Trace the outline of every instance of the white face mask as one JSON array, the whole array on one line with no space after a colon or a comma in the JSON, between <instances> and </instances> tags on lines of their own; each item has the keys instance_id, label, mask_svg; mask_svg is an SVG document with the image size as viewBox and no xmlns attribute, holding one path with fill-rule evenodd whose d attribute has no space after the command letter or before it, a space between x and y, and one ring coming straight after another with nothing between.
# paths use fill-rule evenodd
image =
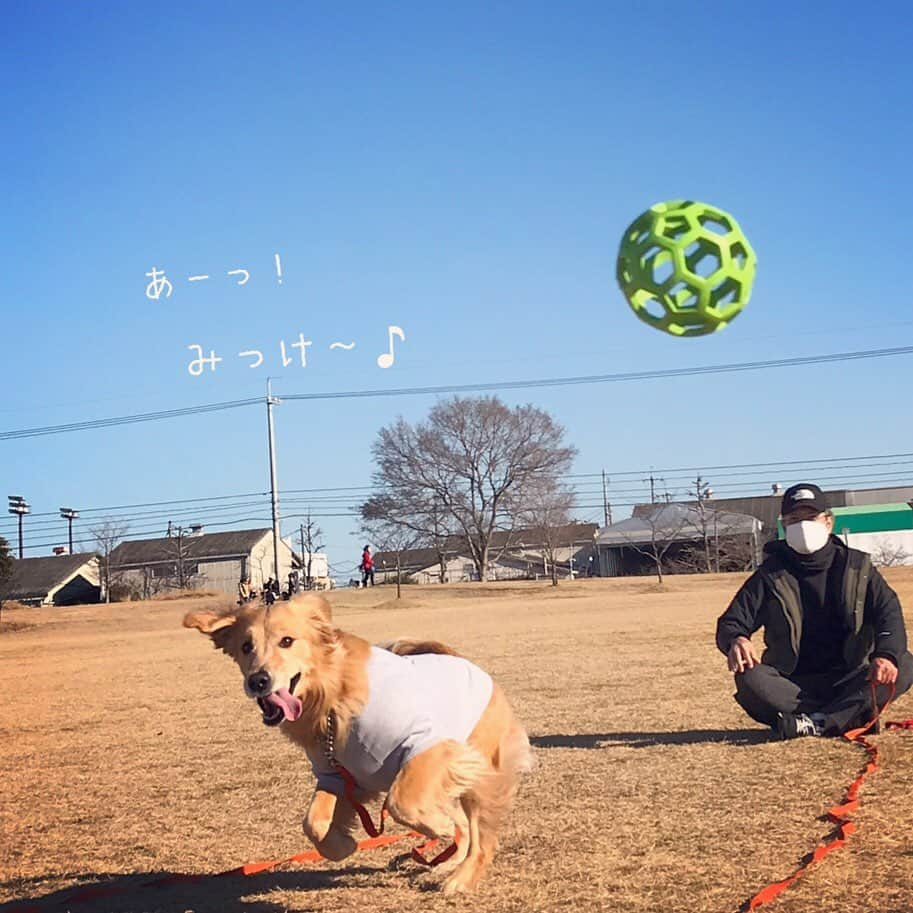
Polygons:
<instances>
[{"instance_id":1,"label":"white face mask","mask_svg":"<svg viewBox=\"0 0 913 913\"><path fill-rule=\"evenodd\" d=\"M830 534L827 524L812 520L790 524L785 530L786 542L793 550L801 554L810 555L820 550L827 544Z\"/></svg>"}]
</instances>

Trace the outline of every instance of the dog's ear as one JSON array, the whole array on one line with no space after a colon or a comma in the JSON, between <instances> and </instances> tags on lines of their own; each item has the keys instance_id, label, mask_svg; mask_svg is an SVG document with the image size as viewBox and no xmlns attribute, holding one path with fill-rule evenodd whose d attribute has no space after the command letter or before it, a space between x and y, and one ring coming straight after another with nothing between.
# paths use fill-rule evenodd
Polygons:
<instances>
[{"instance_id":1,"label":"dog's ear","mask_svg":"<svg viewBox=\"0 0 913 913\"><path fill-rule=\"evenodd\" d=\"M323 596L315 595L313 597L312 612L326 623L332 626L332 613L330 604Z\"/></svg>"},{"instance_id":2,"label":"dog's ear","mask_svg":"<svg viewBox=\"0 0 913 913\"><path fill-rule=\"evenodd\" d=\"M330 604L325 598L316 594L310 593L293 600L289 605L294 611L307 619L317 632L320 642L327 646L335 644L337 640L337 631L333 624Z\"/></svg>"},{"instance_id":3,"label":"dog's ear","mask_svg":"<svg viewBox=\"0 0 913 913\"><path fill-rule=\"evenodd\" d=\"M225 650L232 627L238 619L234 612L220 613L209 611L189 612L183 619L183 626L187 628L193 628L211 637L214 645L217 649Z\"/></svg>"},{"instance_id":4,"label":"dog's ear","mask_svg":"<svg viewBox=\"0 0 913 913\"><path fill-rule=\"evenodd\" d=\"M314 593L309 593L292 599L289 605L296 612L313 621L321 621L332 626L332 614L329 602L323 597Z\"/></svg>"},{"instance_id":5,"label":"dog's ear","mask_svg":"<svg viewBox=\"0 0 913 913\"><path fill-rule=\"evenodd\" d=\"M183 626L187 628L194 628L207 635L212 635L216 632L235 623L237 619L236 615L232 613L219 613L208 611L200 611L186 614L183 620Z\"/></svg>"}]
</instances>

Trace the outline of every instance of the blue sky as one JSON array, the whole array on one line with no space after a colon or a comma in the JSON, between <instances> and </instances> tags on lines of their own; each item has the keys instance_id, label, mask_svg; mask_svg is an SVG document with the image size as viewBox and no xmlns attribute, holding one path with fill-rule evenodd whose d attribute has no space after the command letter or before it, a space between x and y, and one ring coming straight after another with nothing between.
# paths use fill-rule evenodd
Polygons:
<instances>
[{"instance_id":1,"label":"blue sky","mask_svg":"<svg viewBox=\"0 0 913 913\"><path fill-rule=\"evenodd\" d=\"M903 3L882 4L877 17L856 4L590 3L337 5L7 3L0 46L3 200L2 291L5 379L0 431L262 395L269 374L278 394L507 380L685 366L904 345L913 326L908 285L912 65ZM577 473L913 451L903 411L910 362L900 358L756 373L504 394L509 403L531 401L559 415L579 453ZM39 512L263 491L268 487L262 408L0 443L0 478ZM685 197L707 201L735 214L759 255L752 303L726 331L703 339L673 339L635 320L614 283L614 258L622 229L652 202ZM421 419L434 399L416 398L284 403L276 414L280 482L283 489L368 485L371 443L379 427L399 415ZM323 520L334 564L358 560L350 523L330 516ZM224 357L216 371L191 377L187 346L196 342ZM294 342L300 332L313 342L306 367L280 365L279 341ZM389 371L376 366L391 323L407 334ZM171 298L147 299L145 274L156 266L174 283ZM264 364L252 370L237 352L262 349ZM333 341L357 342L352 352L328 349ZM249 270L243 287L227 271Z\"/></svg>"}]
</instances>

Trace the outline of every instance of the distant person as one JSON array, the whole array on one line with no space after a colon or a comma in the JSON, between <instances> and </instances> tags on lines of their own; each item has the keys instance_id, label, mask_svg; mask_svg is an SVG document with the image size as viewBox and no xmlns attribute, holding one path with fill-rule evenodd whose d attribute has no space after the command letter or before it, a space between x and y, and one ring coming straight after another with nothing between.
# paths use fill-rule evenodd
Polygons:
<instances>
[{"instance_id":1,"label":"distant person","mask_svg":"<svg viewBox=\"0 0 913 913\"><path fill-rule=\"evenodd\" d=\"M362 586L367 587L369 580L372 587L375 583L374 574L374 560L371 554L370 548L367 544L363 550L360 567L362 574Z\"/></svg>"},{"instance_id":2,"label":"distant person","mask_svg":"<svg viewBox=\"0 0 913 913\"><path fill-rule=\"evenodd\" d=\"M239 582L238 586L239 604L244 604L250 601L251 597L251 590L249 578L245 577L242 577Z\"/></svg>"},{"instance_id":3,"label":"distant person","mask_svg":"<svg viewBox=\"0 0 913 913\"><path fill-rule=\"evenodd\" d=\"M269 577L264 586L264 598L266 605L270 606L275 602L276 594L272 577Z\"/></svg>"},{"instance_id":4,"label":"distant person","mask_svg":"<svg viewBox=\"0 0 913 913\"><path fill-rule=\"evenodd\" d=\"M295 595L299 589L299 574L297 570L293 570L289 572L288 579L288 591L290 597Z\"/></svg>"},{"instance_id":5,"label":"distant person","mask_svg":"<svg viewBox=\"0 0 913 913\"><path fill-rule=\"evenodd\" d=\"M785 491L780 510L786 539L766 544L764 562L742 587L718 622L716 638L719 649L727 655L729 670L735 674L736 700L753 719L772 727L784 740L804 736L837 736L870 722L890 698L905 693L913 682L913 656L908 652L906 631L899 599L873 565L868 554L848 547L832 533L834 519L819 486L801 483ZM766 648L760 660L750 639L763 625ZM873 706L872 683L878 708Z\"/></svg>"}]
</instances>

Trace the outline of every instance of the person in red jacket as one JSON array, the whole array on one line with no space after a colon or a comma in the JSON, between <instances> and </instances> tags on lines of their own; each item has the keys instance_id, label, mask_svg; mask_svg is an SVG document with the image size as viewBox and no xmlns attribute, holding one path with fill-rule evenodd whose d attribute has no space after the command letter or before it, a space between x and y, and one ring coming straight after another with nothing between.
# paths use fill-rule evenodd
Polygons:
<instances>
[{"instance_id":1,"label":"person in red jacket","mask_svg":"<svg viewBox=\"0 0 913 913\"><path fill-rule=\"evenodd\" d=\"M363 550L360 568L362 572L362 584L365 588L370 580L371 587L375 585L374 574L374 561L368 545L366 545Z\"/></svg>"}]
</instances>

